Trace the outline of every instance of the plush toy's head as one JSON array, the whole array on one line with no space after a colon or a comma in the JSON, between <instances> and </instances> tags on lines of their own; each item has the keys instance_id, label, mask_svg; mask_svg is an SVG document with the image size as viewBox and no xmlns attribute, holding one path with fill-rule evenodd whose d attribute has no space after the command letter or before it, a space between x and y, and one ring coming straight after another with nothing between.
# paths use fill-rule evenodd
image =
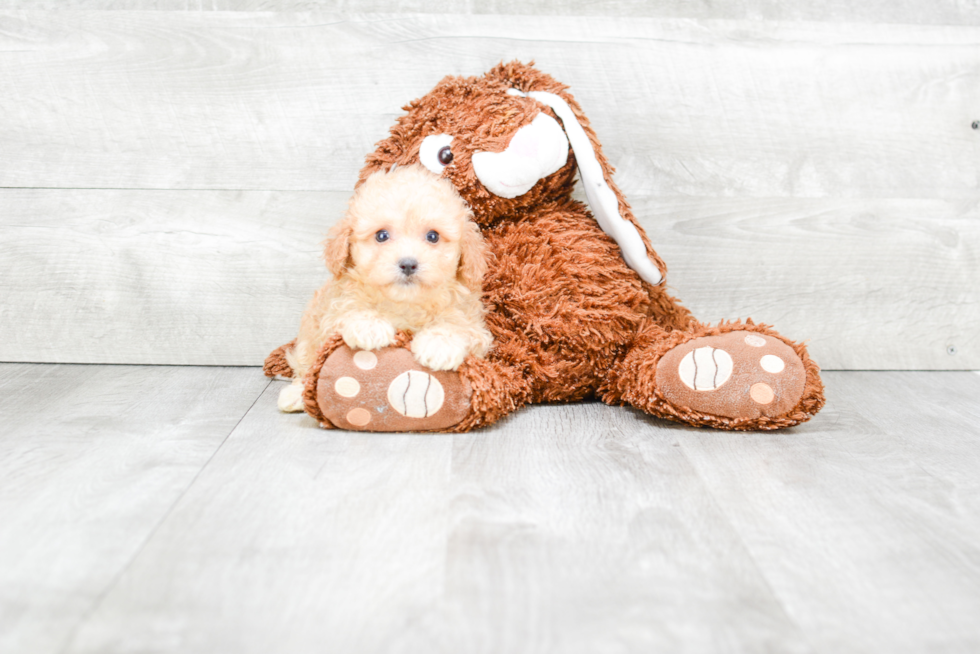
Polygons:
<instances>
[{"instance_id":1,"label":"plush toy's head","mask_svg":"<svg viewBox=\"0 0 980 654\"><path fill-rule=\"evenodd\" d=\"M451 181L473 212L475 221L486 227L505 219L521 218L546 203L570 197L576 172L580 173L592 211L603 230L618 242L625 260L647 283L661 284L666 268L635 221L629 206L612 180L613 169L603 156L601 146L582 111L565 86L530 65L514 62L499 65L481 77L445 77L431 92L404 107L407 113L399 119L387 139L381 141L361 172L359 184L376 172L415 163Z\"/></svg>"}]
</instances>

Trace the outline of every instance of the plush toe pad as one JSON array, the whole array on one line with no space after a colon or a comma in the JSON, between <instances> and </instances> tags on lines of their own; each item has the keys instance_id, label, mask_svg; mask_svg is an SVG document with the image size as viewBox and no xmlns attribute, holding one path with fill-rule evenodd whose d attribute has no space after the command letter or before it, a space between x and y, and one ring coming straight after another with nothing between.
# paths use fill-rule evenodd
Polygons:
<instances>
[{"instance_id":1,"label":"plush toe pad","mask_svg":"<svg viewBox=\"0 0 980 654\"><path fill-rule=\"evenodd\" d=\"M802 362L790 346L778 339L756 332L736 331L719 335L695 338L672 349L658 361L656 377L658 387L670 403L707 414L739 419L751 419L763 416L774 418L785 414L795 407L802 397L805 383L805 370Z\"/></svg>"},{"instance_id":2,"label":"plush toe pad","mask_svg":"<svg viewBox=\"0 0 980 654\"><path fill-rule=\"evenodd\" d=\"M338 428L359 431L428 431L448 428L463 419L469 411L469 386L454 371L432 371L417 363L410 351L403 348L391 347L374 351L352 350L344 345L332 353L322 366L317 385L317 401L324 416Z\"/></svg>"}]
</instances>

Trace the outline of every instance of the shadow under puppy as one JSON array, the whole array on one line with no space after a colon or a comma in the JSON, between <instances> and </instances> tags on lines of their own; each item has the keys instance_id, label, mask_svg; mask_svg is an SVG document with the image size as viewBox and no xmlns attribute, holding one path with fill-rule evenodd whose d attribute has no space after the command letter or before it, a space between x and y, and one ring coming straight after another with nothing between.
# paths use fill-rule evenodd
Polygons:
<instances>
[{"instance_id":1,"label":"shadow under puppy","mask_svg":"<svg viewBox=\"0 0 980 654\"><path fill-rule=\"evenodd\" d=\"M324 341L337 333L351 349L376 350L393 344L398 329L413 334L411 350L418 363L433 370L456 370L467 355L485 356L493 340L484 323L481 284L486 269L485 250L479 227L471 220L471 212L451 183L414 164L371 175L355 190L344 219L332 228L323 253L333 279L316 292L303 314L295 346L285 354L295 382L281 391L278 403L281 411L303 412L303 381Z\"/></svg>"}]
</instances>

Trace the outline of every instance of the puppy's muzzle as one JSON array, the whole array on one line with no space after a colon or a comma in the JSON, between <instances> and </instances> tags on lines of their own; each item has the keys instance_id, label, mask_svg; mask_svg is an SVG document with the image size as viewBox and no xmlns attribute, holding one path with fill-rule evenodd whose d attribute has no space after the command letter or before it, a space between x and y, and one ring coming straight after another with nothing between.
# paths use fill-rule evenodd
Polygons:
<instances>
[{"instance_id":1,"label":"puppy's muzzle","mask_svg":"<svg viewBox=\"0 0 980 654\"><path fill-rule=\"evenodd\" d=\"M412 277L417 272L419 264L418 260L414 258L406 257L398 260L398 266L405 277L408 278Z\"/></svg>"}]
</instances>

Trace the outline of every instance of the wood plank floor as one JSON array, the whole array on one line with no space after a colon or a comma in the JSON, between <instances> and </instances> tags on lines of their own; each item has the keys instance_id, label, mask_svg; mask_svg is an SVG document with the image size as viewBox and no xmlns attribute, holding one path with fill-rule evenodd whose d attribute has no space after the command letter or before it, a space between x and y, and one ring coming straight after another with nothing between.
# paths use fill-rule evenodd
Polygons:
<instances>
[{"instance_id":1,"label":"wood plank floor","mask_svg":"<svg viewBox=\"0 0 980 654\"><path fill-rule=\"evenodd\" d=\"M980 375L968 372L827 372L828 406L813 422L782 433L733 434L679 427L627 409L591 404L529 407L491 429L464 435L358 434L320 430L305 416L278 414L274 404L281 382L269 382L254 368L1 364L0 374L0 653L443 652L971 652L980 646Z\"/></svg>"}]
</instances>

